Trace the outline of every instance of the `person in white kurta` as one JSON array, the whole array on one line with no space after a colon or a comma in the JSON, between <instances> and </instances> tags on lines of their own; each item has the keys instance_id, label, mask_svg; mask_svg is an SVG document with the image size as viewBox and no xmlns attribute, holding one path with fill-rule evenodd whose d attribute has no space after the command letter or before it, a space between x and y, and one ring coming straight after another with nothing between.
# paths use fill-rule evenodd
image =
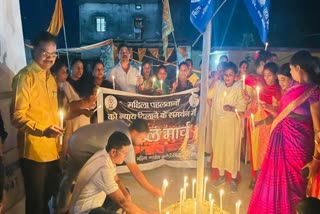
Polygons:
<instances>
[{"instance_id":1,"label":"person in white kurta","mask_svg":"<svg viewBox=\"0 0 320 214\"><path fill-rule=\"evenodd\" d=\"M90 117L87 116L83 114L80 115L69 120L66 120L66 124L64 136L64 145L67 146L69 139L74 132L79 128L83 126L91 124L90 123ZM70 82L66 82L64 83L64 87L63 89L68 103L70 103L74 101L78 101L81 100L80 96L77 94L73 88L69 83ZM64 150L67 148L63 149Z\"/></svg>"},{"instance_id":2,"label":"person in white kurta","mask_svg":"<svg viewBox=\"0 0 320 214\"><path fill-rule=\"evenodd\" d=\"M213 156L212 167L219 169L220 178L214 183L218 186L225 182L225 170L231 173L233 179L231 185L231 191L237 191L237 186L235 180L240 167L240 159L241 119L241 114L246 110L246 103L241 94L242 90L242 86L241 82L235 82L235 76L237 71L237 67L233 62L229 62L224 71L224 81L219 80L215 83L214 90L214 94L212 100L212 119L213 123L212 128L212 142Z\"/></svg>"}]
</instances>

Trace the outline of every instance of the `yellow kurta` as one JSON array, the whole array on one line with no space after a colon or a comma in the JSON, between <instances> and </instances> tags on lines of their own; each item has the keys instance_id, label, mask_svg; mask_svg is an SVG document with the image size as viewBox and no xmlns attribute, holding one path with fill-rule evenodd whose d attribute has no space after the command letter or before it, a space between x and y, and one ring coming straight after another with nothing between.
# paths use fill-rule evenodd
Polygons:
<instances>
[{"instance_id":1,"label":"yellow kurta","mask_svg":"<svg viewBox=\"0 0 320 214\"><path fill-rule=\"evenodd\" d=\"M246 103L241 94L242 88L241 82L235 82L233 86L229 87L226 87L224 81L217 81L214 88L213 104L212 119L213 123L212 134L212 138L213 158L212 167L227 171L233 173L239 171L240 167L240 144L241 132L240 125L241 121L237 117L235 112L224 111L222 106L227 105L233 106L240 112L244 112L246 108Z\"/></svg>"},{"instance_id":2,"label":"yellow kurta","mask_svg":"<svg viewBox=\"0 0 320 214\"><path fill-rule=\"evenodd\" d=\"M18 132L18 144L21 157L40 162L47 162L59 159L57 145L57 138L49 138L42 136L45 129L52 125L59 125L59 119L57 93L57 86L54 78L51 74L47 76L45 71L35 62L33 62L21 70L14 78L12 84L15 95L13 102L13 116L12 121L14 126L19 129Z\"/></svg>"}]
</instances>

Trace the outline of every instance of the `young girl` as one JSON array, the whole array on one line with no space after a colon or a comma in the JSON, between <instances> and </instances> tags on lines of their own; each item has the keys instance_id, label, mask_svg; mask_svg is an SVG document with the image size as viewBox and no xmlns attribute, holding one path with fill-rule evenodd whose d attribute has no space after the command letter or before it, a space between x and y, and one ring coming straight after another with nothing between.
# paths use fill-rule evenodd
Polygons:
<instances>
[{"instance_id":1,"label":"young girl","mask_svg":"<svg viewBox=\"0 0 320 214\"><path fill-rule=\"evenodd\" d=\"M241 80L243 76L243 75L248 76L248 71L249 65L247 61L244 60L240 62L239 65L239 72L237 76L236 75L236 80Z\"/></svg>"},{"instance_id":2,"label":"young girl","mask_svg":"<svg viewBox=\"0 0 320 214\"><path fill-rule=\"evenodd\" d=\"M143 77L141 80L141 82L139 78L138 83L138 92L141 94L150 95L154 93L153 86L153 81L154 81L152 77L151 76L151 65L149 61L145 61L142 63L143 73Z\"/></svg>"},{"instance_id":3,"label":"young girl","mask_svg":"<svg viewBox=\"0 0 320 214\"><path fill-rule=\"evenodd\" d=\"M237 67L233 62L228 62L225 67L223 81L218 80L215 84L214 89L214 95L212 99L213 110L212 121L214 121L212 131L212 141L213 155L212 168L219 168L219 179L215 181L214 185L218 186L224 183L226 179L225 176L225 171L229 172L232 176L231 187L231 191L236 192L237 188L236 178L240 165L240 114L246 110L246 103L241 95L242 87L241 83L235 81L237 71Z\"/></svg>"},{"instance_id":4,"label":"young girl","mask_svg":"<svg viewBox=\"0 0 320 214\"><path fill-rule=\"evenodd\" d=\"M179 76L178 80L174 82L172 86L172 90L171 93L179 92L193 88L193 87L192 83L188 80L188 68L186 63L184 62L183 62L179 64Z\"/></svg>"},{"instance_id":5,"label":"young girl","mask_svg":"<svg viewBox=\"0 0 320 214\"><path fill-rule=\"evenodd\" d=\"M273 62L265 64L263 74L266 85L262 89L259 97L260 101L260 106L261 107L257 106L258 113L261 120L255 124L256 129L259 129L258 145L256 150L257 154L256 159L256 171L259 172L266 152L270 136L271 124L268 120L273 120L272 112L277 112L279 104L281 97L281 88L277 82L277 77L276 75L278 71L278 66Z\"/></svg>"},{"instance_id":6,"label":"young girl","mask_svg":"<svg viewBox=\"0 0 320 214\"><path fill-rule=\"evenodd\" d=\"M160 66L157 75L157 79L154 83L155 96L156 95L164 95L169 94L169 81L167 79L167 71L165 66Z\"/></svg>"},{"instance_id":7,"label":"young girl","mask_svg":"<svg viewBox=\"0 0 320 214\"><path fill-rule=\"evenodd\" d=\"M277 78L279 82L279 84L282 90L282 94L289 88L293 86L295 82L294 81L292 78L290 71L290 64L288 63L286 63L281 66L279 71L277 73Z\"/></svg>"},{"instance_id":8,"label":"young girl","mask_svg":"<svg viewBox=\"0 0 320 214\"><path fill-rule=\"evenodd\" d=\"M257 100L256 95L257 97L257 87L262 88L265 84L263 76L263 70L266 63L270 61L272 57L271 52L263 50L257 51L254 57L256 68L256 73L248 75L245 80L245 88L242 92L243 98L247 101L248 105L247 109L246 114L247 121L251 121L246 124L248 132L249 140L251 148L251 155L250 155L252 171L252 179L250 183L249 188L253 188L255 184L256 179L256 175L255 171L257 170L256 162L257 164L257 149L258 143L259 129L251 129L254 127L252 123L252 119L260 120L260 114L257 114L256 102Z\"/></svg>"}]
</instances>

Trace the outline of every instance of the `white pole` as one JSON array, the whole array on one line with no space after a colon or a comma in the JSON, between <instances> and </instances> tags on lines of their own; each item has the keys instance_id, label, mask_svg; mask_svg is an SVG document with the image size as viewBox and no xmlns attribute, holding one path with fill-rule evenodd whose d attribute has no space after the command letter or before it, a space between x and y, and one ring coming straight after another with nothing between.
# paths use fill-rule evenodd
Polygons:
<instances>
[{"instance_id":1,"label":"white pole","mask_svg":"<svg viewBox=\"0 0 320 214\"><path fill-rule=\"evenodd\" d=\"M207 26L204 34L203 35L203 45L202 64L203 68L201 74L202 72L201 79L201 84L200 107L200 119L199 124L206 124L206 110L207 106L206 103L207 99L208 83L209 60L209 56L211 47L211 43L212 25L210 20ZM203 196L204 166L204 156L205 138L206 140L205 133L206 128L198 128L199 135L198 143L197 166L197 183L196 187L197 189L196 193L197 197L197 204L201 204ZM201 213L201 206L197 206L197 213Z\"/></svg>"}]
</instances>

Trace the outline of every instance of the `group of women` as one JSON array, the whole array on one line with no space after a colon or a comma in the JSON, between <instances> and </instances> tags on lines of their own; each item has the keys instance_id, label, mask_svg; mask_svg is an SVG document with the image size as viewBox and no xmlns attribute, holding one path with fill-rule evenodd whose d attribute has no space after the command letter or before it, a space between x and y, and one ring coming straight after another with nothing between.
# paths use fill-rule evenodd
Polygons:
<instances>
[{"instance_id":1,"label":"group of women","mask_svg":"<svg viewBox=\"0 0 320 214\"><path fill-rule=\"evenodd\" d=\"M231 191L237 191L237 174L240 168L240 145L244 126L248 133L247 137L250 143L250 161L252 168L252 180L249 187L254 189L248 210L249 214L285 213L292 214L296 213L297 203L307 196L320 197L320 144L320 89L318 85L320 80L319 60L306 51L300 51L294 54L289 62L279 67L272 59L271 52L262 50L254 56L257 71L253 74L248 74L245 69L240 69L240 75L237 76L238 70L232 62L223 63L222 73L217 72L215 79L210 87L212 91L210 99L212 118L212 167L218 170L219 176L215 178L214 185L219 186L226 181L225 171L231 174ZM245 64L243 61L240 67Z\"/></svg>"}]
</instances>

